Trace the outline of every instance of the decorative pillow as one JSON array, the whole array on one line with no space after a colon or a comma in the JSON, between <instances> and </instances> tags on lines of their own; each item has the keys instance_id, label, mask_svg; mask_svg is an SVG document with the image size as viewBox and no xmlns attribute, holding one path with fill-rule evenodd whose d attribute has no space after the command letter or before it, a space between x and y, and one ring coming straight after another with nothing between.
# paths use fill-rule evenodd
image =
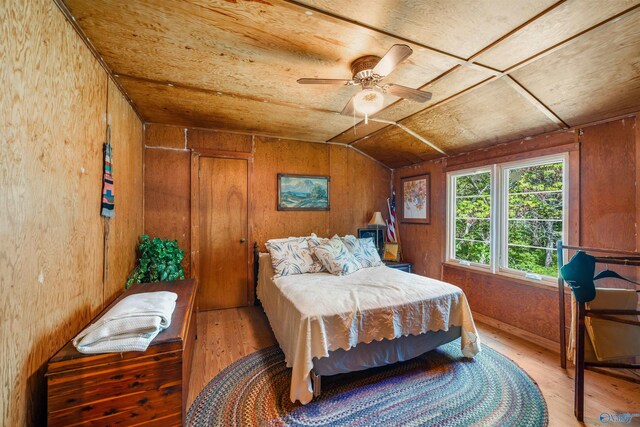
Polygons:
<instances>
[{"instance_id":1,"label":"decorative pillow","mask_svg":"<svg viewBox=\"0 0 640 427\"><path fill-rule=\"evenodd\" d=\"M372 237L359 239L352 235L347 235L341 239L344 244L363 268L380 266L383 265L378 252L375 247L374 241Z\"/></svg>"},{"instance_id":2,"label":"decorative pillow","mask_svg":"<svg viewBox=\"0 0 640 427\"><path fill-rule=\"evenodd\" d=\"M361 268L361 266L355 258L348 250L340 238L335 236L325 243L319 244L314 247L313 251L315 255L321 262L323 266L327 269L329 273L336 275L347 275L353 273Z\"/></svg>"},{"instance_id":3,"label":"decorative pillow","mask_svg":"<svg viewBox=\"0 0 640 427\"><path fill-rule=\"evenodd\" d=\"M322 238L318 237L315 233L312 233L310 237L307 238L307 243L315 263L317 264L317 268L318 272L323 272L327 271L326 269L316 255L315 256L314 249L315 247L321 244L327 243L330 240L327 238Z\"/></svg>"},{"instance_id":4,"label":"decorative pillow","mask_svg":"<svg viewBox=\"0 0 640 427\"><path fill-rule=\"evenodd\" d=\"M271 257L272 264L277 277L298 274L319 272L321 265L314 261L312 255L305 237L280 239L269 240L266 245Z\"/></svg>"}]
</instances>

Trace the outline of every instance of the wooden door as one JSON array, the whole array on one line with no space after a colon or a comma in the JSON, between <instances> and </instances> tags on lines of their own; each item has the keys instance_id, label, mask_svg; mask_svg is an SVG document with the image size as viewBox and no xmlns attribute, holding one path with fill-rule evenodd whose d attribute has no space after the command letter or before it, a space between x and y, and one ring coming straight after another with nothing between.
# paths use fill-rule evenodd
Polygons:
<instances>
[{"instance_id":1,"label":"wooden door","mask_svg":"<svg viewBox=\"0 0 640 427\"><path fill-rule=\"evenodd\" d=\"M248 210L247 206L248 186L248 160L241 159L200 157L199 172L199 301L199 310L208 310L244 306L248 305L249 274L248 251Z\"/></svg>"}]
</instances>

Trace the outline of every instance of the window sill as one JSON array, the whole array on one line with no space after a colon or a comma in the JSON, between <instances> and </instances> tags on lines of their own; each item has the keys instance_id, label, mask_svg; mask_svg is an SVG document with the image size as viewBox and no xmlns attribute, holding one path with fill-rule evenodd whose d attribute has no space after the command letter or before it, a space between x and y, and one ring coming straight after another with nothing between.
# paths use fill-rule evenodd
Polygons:
<instances>
[{"instance_id":1,"label":"window sill","mask_svg":"<svg viewBox=\"0 0 640 427\"><path fill-rule=\"evenodd\" d=\"M557 292L558 288L557 282L545 281L540 281L526 278L519 275L502 272L494 273L489 270L480 267L463 265L455 262L447 261L441 265L465 271L469 271L470 270L476 273L489 277L494 277L505 280L511 281L520 285L524 285ZM565 288L565 292L570 291L570 288Z\"/></svg>"}]
</instances>

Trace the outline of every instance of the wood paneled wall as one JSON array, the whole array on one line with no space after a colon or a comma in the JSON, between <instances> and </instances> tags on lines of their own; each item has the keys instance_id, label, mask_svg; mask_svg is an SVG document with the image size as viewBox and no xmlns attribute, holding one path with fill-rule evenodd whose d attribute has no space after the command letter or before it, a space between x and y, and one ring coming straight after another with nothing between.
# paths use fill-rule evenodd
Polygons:
<instances>
[{"instance_id":1,"label":"wood paneled wall","mask_svg":"<svg viewBox=\"0 0 640 427\"><path fill-rule=\"evenodd\" d=\"M358 228L365 226L371 218L373 212L380 211L385 219L388 218L387 200L390 196L390 187L392 176L390 171L357 152L344 146L330 145L330 170L332 191L329 233L342 235L356 233Z\"/></svg>"},{"instance_id":2,"label":"wood paneled wall","mask_svg":"<svg viewBox=\"0 0 640 427\"><path fill-rule=\"evenodd\" d=\"M402 255L403 259L414 263L414 272L431 277L440 278L442 273L442 264L444 257L443 245L446 238L446 175L443 161L430 161L394 170L394 188L396 192L397 220L400 238ZM425 173L430 173L431 202L430 211L430 224L418 224L402 223L402 201L401 178L419 175Z\"/></svg>"},{"instance_id":3,"label":"wood paneled wall","mask_svg":"<svg viewBox=\"0 0 640 427\"><path fill-rule=\"evenodd\" d=\"M123 291L123 287L127 277L135 265L138 239L143 230L143 147L142 138L143 134L142 123L113 82L109 79L108 96L108 115L112 130L111 140L114 160L113 176L115 185L116 216L109 221L109 233L107 243L107 254L108 266L103 300L105 304L111 301Z\"/></svg>"},{"instance_id":4,"label":"wood paneled wall","mask_svg":"<svg viewBox=\"0 0 640 427\"><path fill-rule=\"evenodd\" d=\"M190 153L192 149L231 151L253 153L253 176L254 188L249 190L253 208L253 237L263 248L267 239L310 234L314 232L319 235L356 233L358 227L365 226L374 211L378 210L386 214L386 201L390 191L391 171L350 148L338 145L309 143L200 129L188 129L166 125L146 124L145 132L145 233L159 237L177 239L181 247L186 250L185 268L189 266L190 238ZM327 175L331 177L330 192L331 211L315 211L297 212L277 210L277 173Z\"/></svg>"},{"instance_id":5,"label":"wood paneled wall","mask_svg":"<svg viewBox=\"0 0 640 427\"><path fill-rule=\"evenodd\" d=\"M580 226L580 244L588 246L611 248L633 251L637 249L638 217L640 213L637 209L638 197L638 190L636 186L636 173L640 167L637 163L637 152L640 147L640 140L636 140L636 118L630 118L585 128L581 140L581 177L580 200L581 207Z\"/></svg>"},{"instance_id":6,"label":"wood paneled wall","mask_svg":"<svg viewBox=\"0 0 640 427\"><path fill-rule=\"evenodd\" d=\"M190 154L186 151L145 148L144 187L144 233L154 237L177 239L180 247L185 250L185 258L182 263L187 275L189 274L190 262L190 199L191 192L190 183Z\"/></svg>"},{"instance_id":7,"label":"wood paneled wall","mask_svg":"<svg viewBox=\"0 0 640 427\"><path fill-rule=\"evenodd\" d=\"M636 184L640 175L640 135L636 116L586 127L581 130L557 132L517 141L450 158L445 162L427 162L394 171L394 185L399 196L400 178L426 172L431 172L432 205L430 225L400 224L400 230L404 258L415 263L416 272L433 277L439 277L462 288L468 296L472 310L503 322L552 340L559 342L557 288L531 284L462 267L444 264L446 235L446 170L461 169L489 163L531 156L533 151L541 155L579 149L579 154L571 163L572 193L570 197L570 243L627 250L639 250L640 198Z\"/></svg>"},{"instance_id":8,"label":"wood paneled wall","mask_svg":"<svg viewBox=\"0 0 640 427\"><path fill-rule=\"evenodd\" d=\"M277 199L277 173L284 173L318 175L330 175L330 146L321 144L303 143L295 141L263 138L257 137L254 164L254 178L255 186L253 190L254 220L254 239L262 246L268 239L295 236L308 235L312 232L324 236L329 234L331 211L278 211L276 207ZM343 190L330 182L330 204L334 201L337 193Z\"/></svg>"},{"instance_id":9,"label":"wood paneled wall","mask_svg":"<svg viewBox=\"0 0 640 427\"><path fill-rule=\"evenodd\" d=\"M0 175L0 337L0 426L44 425L46 412L43 369L48 358L81 329L124 284L123 279L134 261L133 250L134 236L142 231L142 124L53 2L11 0L3 2L0 24L4 36L0 48L2 63L0 70ZM103 220L100 215L102 164L102 147L105 137L107 112L112 123L115 168L116 218L111 224L109 246L109 280L103 284L104 249Z\"/></svg>"}]
</instances>

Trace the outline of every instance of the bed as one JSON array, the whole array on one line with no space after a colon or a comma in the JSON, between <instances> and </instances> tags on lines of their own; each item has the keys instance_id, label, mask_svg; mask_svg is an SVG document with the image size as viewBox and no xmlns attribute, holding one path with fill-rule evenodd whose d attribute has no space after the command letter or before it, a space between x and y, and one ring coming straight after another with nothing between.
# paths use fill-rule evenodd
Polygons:
<instances>
[{"instance_id":1,"label":"bed","mask_svg":"<svg viewBox=\"0 0 640 427\"><path fill-rule=\"evenodd\" d=\"M292 368L290 399L306 404L319 394L321 376L328 376L380 366L410 359L461 337L461 352L466 357L472 357L480 351L479 339L465 295L460 288L447 283L383 266L366 268L346 276L337 276L326 273L310 273L275 277L269 254L261 252L257 258L257 296L263 307L275 336L285 356L286 366Z\"/></svg>"}]
</instances>

